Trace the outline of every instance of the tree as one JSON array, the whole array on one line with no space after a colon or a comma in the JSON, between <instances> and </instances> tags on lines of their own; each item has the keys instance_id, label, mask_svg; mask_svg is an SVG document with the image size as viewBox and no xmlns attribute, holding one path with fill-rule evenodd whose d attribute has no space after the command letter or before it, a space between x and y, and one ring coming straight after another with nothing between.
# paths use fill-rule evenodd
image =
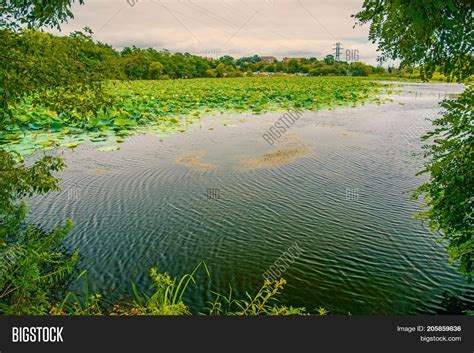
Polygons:
<instances>
[{"instance_id":1,"label":"tree","mask_svg":"<svg viewBox=\"0 0 474 353\"><path fill-rule=\"evenodd\" d=\"M321 75L325 76L328 75L334 75L335 73L335 66L333 65L329 65L325 64L319 68Z\"/></svg>"},{"instance_id":2,"label":"tree","mask_svg":"<svg viewBox=\"0 0 474 353\"><path fill-rule=\"evenodd\" d=\"M289 73L296 73L300 71L300 64L298 60L299 59L290 59L287 64L287 69Z\"/></svg>"},{"instance_id":3,"label":"tree","mask_svg":"<svg viewBox=\"0 0 474 353\"><path fill-rule=\"evenodd\" d=\"M431 228L441 230L445 237L450 242L448 247L451 261L459 260L459 269L470 278L473 273L472 265L474 258L474 223L473 219L474 189L474 138L473 127L474 115L473 111L474 103L473 87L471 86L456 100L445 100L441 105L447 111L442 117L434 121L436 129L426 135L423 139L433 138L433 143L425 147L425 155L430 157L423 172L430 172L430 180L419 187L415 193L414 198L424 195L427 209L418 216L422 219L428 221Z\"/></svg>"},{"instance_id":4,"label":"tree","mask_svg":"<svg viewBox=\"0 0 474 353\"><path fill-rule=\"evenodd\" d=\"M149 73L150 79L159 79L163 72L163 66L159 61L155 61L151 63L149 69Z\"/></svg>"},{"instance_id":5,"label":"tree","mask_svg":"<svg viewBox=\"0 0 474 353\"><path fill-rule=\"evenodd\" d=\"M350 70L353 76L368 76L371 72L372 74L370 67L360 62L355 62L350 64Z\"/></svg>"},{"instance_id":6,"label":"tree","mask_svg":"<svg viewBox=\"0 0 474 353\"><path fill-rule=\"evenodd\" d=\"M1 14L0 22L0 126L13 123L11 107L28 97L33 98L36 103L48 106L58 113L77 113L84 117L89 116L100 109L109 106L112 102L112 96L106 94L103 88L103 79L111 75L107 69L105 57L111 59L111 49L95 44L92 39L92 32L86 27L83 32L75 32L67 37L59 37L26 28L41 24L57 26L68 16L70 1L51 1L42 7L38 2L18 1L0 1ZM53 6L61 6L54 11Z\"/></svg>"},{"instance_id":7,"label":"tree","mask_svg":"<svg viewBox=\"0 0 474 353\"><path fill-rule=\"evenodd\" d=\"M447 240L449 257L452 263L457 262L459 271L471 281L473 273L474 253L473 226L474 174L473 105L474 101L472 86L464 91L458 99L446 100L441 105L446 110L443 116L433 122L435 129L423 137L424 141L430 138L431 144L425 146L425 169L419 174L428 173L430 178L415 191L413 198L424 197L423 211L417 216L429 224L431 229L441 231L443 239ZM462 80L473 74L473 57L471 53L473 45L473 28L471 2L456 0L408 1L387 0L383 1L373 1L365 0L362 11L353 16L362 24L370 22L369 38L378 44L381 55L379 60L392 59L401 59L401 66L412 68L419 64L422 79L427 80L437 68L450 79Z\"/></svg>"},{"instance_id":8,"label":"tree","mask_svg":"<svg viewBox=\"0 0 474 353\"><path fill-rule=\"evenodd\" d=\"M316 68L312 68L311 70L310 68L309 75L312 76L317 76L321 74L321 70Z\"/></svg>"},{"instance_id":9,"label":"tree","mask_svg":"<svg viewBox=\"0 0 474 353\"><path fill-rule=\"evenodd\" d=\"M228 55L226 55L220 58L219 57L219 62L223 63L224 65L231 66L235 66L234 62L234 58Z\"/></svg>"},{"instance_id":10,"label":"tree","mask_svg":"<svg viewBox=\"0 0 474 353\"><path fill-rule=\"evenodd\" d=\"M38 193L44 193L58 189L58 180L52 174L66 167L60 158L46 156L27 166L17 160L18 156L0 149L0 314L46 314L50 303L60 288L65 287L77 261L77 252L71 253L60 248L61 241L72 228L72 222L68 221L64 227L56 228L49 232L38 229L25 220L27 210L23 198ZM21 0L0 0L0 77L0 124L7 124L6 118L11 116L11 107L27 95L32 94L46 100L40 103L61 106L63 110L70 108L70 102L64 94L65 90L82 93L97 86L91 86L90 79L94 85L95 71L86 72L95 67L94 55L86 35L57 38L25 28L45 25L56 26L71 16L70 7L72 0L52 0L45 2ZM89 99L84 109L88 109L87 104L94 101ZM75 105L80 106L75 98Z\"/></svg>"},{"instance_id":11,"label":"tree","mask_svg":"<svg viewBox=\"0 0 474 353\"><path fill-rule=\"evenodd\" d=\"M236 63L238 65L242 64L243 63L256 63L262 60L261 59L258 55L257 55L255 55L251 57L243 57L237 60Z\"/></svg>"},{"instance_id":12,"label":"tree","mask_svg":"<svg viewBox=\"0 0 474 353\"><path fill-rule=\"evenodd\" d=\"M441 70L446 76L460 80L468 77L472 74L473 58L472 54L473 40L472 2L460 0L401 1L395 0L374 1L365 0L362 11L353 16L362 24L372 21L368 37L374 43L378 42L378 47L381 52L379 60L384 61L388 59L401 59L401 67L412 67L419 64L422 68L420 73L422 78L430 78L435 70Z\"/></svg>"},{"instance_id":13,"label":"tree","mask_svg":"<svg viewBox=\"0 0 474 353\"><path fill-rule=\"evenodd\" d=\"M324 62L328 65L333 65L335 61L334 56L330 54L329 54L324 58Z\"/></svg>"},{"instance_id":14,"label":"tree","mask_svg":"<svg viewBox=\"0 0 474 353\"><path fill-rule=\"evenodd\" d=\"M48 157L38 160L31 166L27 167L22 163L16 161L12 154L0 150L0 310L0 314L47 314L50 303L54 300L58 290L66 288L77 261L78 251L71 252L61 248L60 243L72 228L72 221L67 221L65 226L56 228L48 232L39 229L25 221L27 211L26 204L21 200L25 197L58 190L58 181L52 173L66 168L64 162L58 158Z\"/></svg>"},{"instance_id":15,"label":"tree","mask_svg":"<svg viewBox=\"0 0 474 353\"><path fill-rule=\"evenodd\" d=\"M13 29L17 29L25 25L31 28L39 28L45 26L60 28L60 24L73 17L71 10L74 0L56 0L42 1L20 0L0 0L0 27L7 27ZM78 3L83 5L83 0L79 0Z\"/></svg>"},{"instance_id":16,"label":"tree","mask_svg":"<svg viewBox=\"0 0 474 353\"><path fill-rule=\"evenodd\" d=\"M132 80L137 79L147 79L149 75L149 69L152 59L143 51L139 50L134 52L133 53L122 58L121 62L122 68L127 78Z\"/></svg>"},{"instance_id":17,"label":"tree","mask_svg":"<svg viewBox=\"0 0 474 353\"><path fill-rule=\"evenodd\" d=\"M265 72L275 72L275 66L271 64L270 65L266 65L264 69Z\"/></svg>"},{"instance_id":18,"label":"tree","mask_svg":"<svg viewBox=\"0 0 474 353\"><path fill-rule=\"evenodd\" d=\"M225 65L223 63L219 63L216 68L217 69L215 69L217 73L217 77L224 77L225 75Z\"/></svg>"},{"instance_id":19,"label":"tree","mask_svg":"<svg viewBox=\"0 0 474 353\"><path fill-rule=\"evenodd\" d=\"M205 73L206 75L206 77L210 77L213 78L217 77L217 73L215 69L207 69Z\"/></svg>"},{"instance_id":20,"label":"tree","mask_svg":"<svg viewBox=\"0 0 474 353\"><path fill-rule=\"evenodd\" d=\"M373 70L375 74L383 74L385 73L385 69L381 66L377 66L377 68L376 66L374 70Z\"/></svg>"},{"instance_id":21,"label":"tree","mask_svg":"<svg viewBox=\"0 0 474 353\"><path fill-rule=\"evenodd\" d=\"M120 53L122 57L125 56L132 54L132 49L129 47L124 47L121 52L122 53Z\"/></svg>"}]
</instances>

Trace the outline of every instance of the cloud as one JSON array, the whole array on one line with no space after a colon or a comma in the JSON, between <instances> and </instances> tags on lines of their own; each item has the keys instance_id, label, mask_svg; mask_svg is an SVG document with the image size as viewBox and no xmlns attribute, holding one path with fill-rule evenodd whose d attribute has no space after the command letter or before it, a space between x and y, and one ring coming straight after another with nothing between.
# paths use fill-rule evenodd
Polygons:
<instances>
[{"instance_id":1,"label":"cloud","mask_svg":"<svg viewBox=\"0 0 474 353\"><path fill-rule=\"evenodd\" d=\"M273 55L279 58L286 57L314 57L321 58L333 52L334 42L340 41L344 50L358 50L361 60L371 64L376 64L376 46L367 40L368 27L353 27L355 22L351 15L361 9L362 0L313 1L307 0L136 0L87 0L83 6L77 4L73 6L74 19L63 25L61 34L67 34L87 26L94 30L96 39L109 44L119 50L126 46L151 47L158 49L167 49L173 52L188 52L193 54L202 55L212 51L237 57L252 55Z\"/></svg>"}]
</instances>

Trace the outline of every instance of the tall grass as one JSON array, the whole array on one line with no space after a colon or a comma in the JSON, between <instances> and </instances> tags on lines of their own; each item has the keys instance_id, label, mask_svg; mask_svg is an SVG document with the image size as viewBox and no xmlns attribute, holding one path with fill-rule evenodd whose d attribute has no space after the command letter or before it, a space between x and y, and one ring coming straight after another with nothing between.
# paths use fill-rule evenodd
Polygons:
<instances>
[{"instance_id":1,"label":"tall grass","mask_svg":"<svg viewBox=\"0 0 474 353\"><path fill-rule=\"evenodd\" d=\"M84 280L84 292L82 296L69 291L61 303L52 306L50 311L51 315L118 315L125 316L148 315L192 315L189 307L184 301L183 297L191 284L196 284L196 274L201 268L209 278L211 276L209 270L205 262L200 262L191 273L184 275L180 278L172 278L167 272L161 273L156 268L152 268L149 273L153 283L147 291L140 291L135 283L131 283L131 299L115 303L108 303L101 295L90 293L87 275L87 271L81 272L77 280ZM233 289L229 286L229 293L225 295L212 291L210 292L215 298L209 302L204 315L232 315L243 316L266 315L309 315L305 308L281 305L277 298L286 283L285 278L272 282L267 280L254 295L247 292L244 299L233 298ZM326 315L327 311L323 307L316 310L319 315Z\"/></svg>"}]
</instances>

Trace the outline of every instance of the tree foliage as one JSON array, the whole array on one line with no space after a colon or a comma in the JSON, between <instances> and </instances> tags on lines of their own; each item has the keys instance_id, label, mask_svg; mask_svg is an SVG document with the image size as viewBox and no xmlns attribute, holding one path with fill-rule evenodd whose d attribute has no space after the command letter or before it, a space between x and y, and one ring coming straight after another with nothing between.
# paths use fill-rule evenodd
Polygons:
<instances>
[{"instance_id":1,"label":"tree foliage","mask_svg":"<svg viewBox=\"0 0 474 353\"><path fill-rule=\"evenodd\" d=\"M34 102L43 104L60 113L76 113L84 117L110 105L112 98L103 91L103 79L112 76L109 63L114 59L114 52L105 47L93 42L90 31L76 32L66 37L60 37L32 30L24 30L20 32L15 32L9 29L0 29L0 102L0 126L11 123L11 110L19 102L28 97L32 97Z\"/></svg>"},{"instance_id":2,"label":"tree foliage","mask_svg":"<svg viewBox=\"0 0 474 353\"><path fill-rule=\"evenodd\" d=\"M66 167L61 159L47 157L38 160L32 165L28 167L14 159L12 154L0 150L0 300L0 314L46 314L49 305L60 290L65 288L72 273L77 260L77 252L72 252L61 248L61 242L72 228L72 221L67 221L65 226L56 228L48 232L44 231L25 221L27 211L26 204L21 200L26 196L58 190L58 180L51 174Z\"/></svg>"},{"instance_id":3,"label":"tree foliage","mask_svg":"<svg viewBox=\"0 0 474 353\"><path fill-rule=\"evenodd\" d=\"M65 288L77 260L77 252L71 252L61 248L61 241L72 228L72 221L67 221L65 226L56 228L48 232L39 229L26 220L27 208L22 198L38 193L44 193L58 189L58 179L52 174L66 167L61 159L49 156L39 159L30 166L26 166L17 160L14 154L6 152L0 148L0 314L47 314L48 307L60 288ZM72 1L66 0L35 1L13 0L0 0L0 126L10 123L11 109L27 95L57 106L65 107L72 106L68 101L72 91L77 94L97 87L93 79L87 71L87 41L76 34L69 38L56 37L25 28L47 25L56 26L72 15L69 10ZM73 105L82 106L76 94Z\"/></svg>"},{"instance_id":4,"label":"tree foliage","mask_svg":"<svg viewBox=\"0 0 474 353\"><path fill-rule=\"evenodd\" d=\"M432 138L434 142L426 147L425 155L430 158L425 169L421 173L430 172L429 182L423 184L414 194L414 198L424 196L427 209L419 214L419 218L427 221L432 229L438 229L449 242L448 248L451 262L459 260L459 269L470 279L474 273L473 269L474 255L474 214L473 210L474 200L474 116L473 112L474 102L473 88L469 87L457 100L445 100L441 105L446 111L442 117L434 121L435 129L422 138L426 140Z\"/></svg>"},{"instance_id":5,"label":"tree foliage","mask_svg":"<svg viewBox=\"0 0 474 353\"><path fill-rule=\"evenodd\" d=\"M473 40L472 3L468 1L456 0L405 1L401 0L365 0L362 11L354 16L362 23L370 22L369 38L377 43L381 53L380 60L391 59L401 59L402 66L421 65L421 76L425 81L437 69L450 78L460 81L473 75L473 58L472 54ZM424 170L420 174L429 173L429 180L418 188L414 194L413 198L424 197L425 203L425 210L419 214L419 218L428 221L431 228L442 232L442 237L448 241L448 249L451 262L458 262L459 271L471 280L473 273L474 252L473 231L474 170L473 137L473 90L471 86L463 92L459 98L445 101L441 104L445 111L443 117L434 121L434 130L423 138L433 142L424 146L427 159Z\"/></svg>"},{"instance_id":6,"label":"tree foliage","mask_svg":"<svg viewBox=\"0 0 474 353\"><path fill-rule=\"evenodd\" d=\"M38 28L47 26L59 28L61 23L65 22L68 18L72 18L71 6L75 0L50 0L46 1L40 0L0 0L0 27L8 27L12 29L18 29L26 26L32 28ZM79 0L78 3L83 4L83 0Z\"/></svg>"},{"instance_id":7,"label":"tree foliage","mask_svg":"<svg viewBox=\"0 0 474 353\"><path fill-rule=\"evenodd\" d=\"M472 49L474 36L472 14L472 2L463 0L430 0L426 1L418 0L411 1L399 0L365 0L361 11L354 16L361 24L371 22L369 34L369 39L378 43L378 48L381 53L380 60L394 59L401 59L401 66L413 67L422 66L421 74L423 79L431 77L434 72L438 70L452 79L462 80L472 75L473 63Z\"/></svg>"}]
</instances>

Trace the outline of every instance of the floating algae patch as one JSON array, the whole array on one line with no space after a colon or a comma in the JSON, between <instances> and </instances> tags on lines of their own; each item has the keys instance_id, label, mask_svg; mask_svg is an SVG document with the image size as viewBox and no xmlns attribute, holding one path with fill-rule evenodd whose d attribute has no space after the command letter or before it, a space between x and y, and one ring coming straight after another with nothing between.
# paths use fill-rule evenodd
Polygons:
<instances>
[{"instance_id":1,"label":"floating algae patch","mask_svg":"<svg viewBox=\"0 0 474 353\"><path fill-rule=\"evenodd\" d=\"M98 168L94 168L92 169L87 169L85 172L86 174L93 175L97 176L106 174L110 172L111 171L110 169Z\"/></svg>"},{"instance_id":2,"label":"floating algae patch","mask_svg":"<svg viewBox=\"0 0 474 353\"><path fill-rule=\"evenodd\" d=\"M117 145L109 145L111 146L106 146L98 148L97 150L103 152L115 151L120 149L121 148Z\"/></svg>"},{"instance_id":3,"label":"floating algae patch","mask_svg":"<svg viewBox=\"0 0 474 353\"><path fill-rule=\"evenodd\" d=\"M241 164L238 169L241 171L251 171L259 169L267 169L285 165L295 160L309 155L312 153L311 149L304 144L295 136L291 136L280 144L273 150L258 156L257 157L245 158L241 160Z\"/></svg>"},{"instance_id":4,"label":"floating algae patch","mask_svg":"<svg viewBox=\"0 0 474 353\"><path fill-rule=\"evenodd\" d=\"M181 155L176 158L176 163L181 164L185 166L190 169L201 171L211 171L217 169L216 165L210 162L201 159L204 155L204 151L194 151L187 153Z\"/></svg>"}]
</instances>

